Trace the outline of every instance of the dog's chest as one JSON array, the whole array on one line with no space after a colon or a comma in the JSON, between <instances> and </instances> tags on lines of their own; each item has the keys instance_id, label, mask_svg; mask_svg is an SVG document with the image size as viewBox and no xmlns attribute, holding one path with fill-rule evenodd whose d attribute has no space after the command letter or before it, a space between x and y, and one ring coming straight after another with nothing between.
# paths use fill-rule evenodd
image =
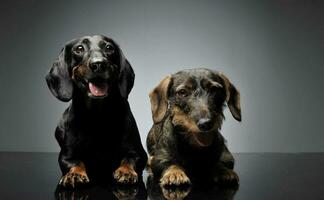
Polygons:
<instances>
[{"instance_id":1,"label":"dog's chest","mask_svg":"<svg viewBox=\"0 0 324 200\"><path fill-rule=\"evenodd\" d=\"M189 145L180 145L179 147L178 145L179 158L184 166L187 166L190 171L209 171L211 167L212 167L214 163L218 162L219 158L220 158L221 152L217 147L213 146L212 146L205 148L195 148Z\"/></svg>"},{"instance_id":2,"label":"dog's chest","mask_svg":"<svg viewBox=\"0 0 324 200\"><path fill-rule=\"evenodd\" d=\"M80 132L77 137L78 137L79 144L83 149L87 149L89 151L101 151L99 152L105 151L116 148L116 146L120 143L121 139L121 127L119 119L113 119L110 117L105 118L94 118L86 120L81 123Z\"/></svg>"}]
</instances>

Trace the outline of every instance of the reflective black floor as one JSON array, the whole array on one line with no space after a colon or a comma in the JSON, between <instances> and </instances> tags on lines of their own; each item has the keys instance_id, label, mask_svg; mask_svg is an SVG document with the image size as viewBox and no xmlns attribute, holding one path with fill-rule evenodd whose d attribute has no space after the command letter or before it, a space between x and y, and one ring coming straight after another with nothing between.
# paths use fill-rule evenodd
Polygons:
<instances>
[{"instance_id":1,"label":"reflective black floor","mask_svg":"<svg viewBox=\"0 0 324 200\"><path fill-rule=\"evenodd\" d=\"M235 168L240 177L240 184L239 188L221 188L214 186L209 186L197 185L192 187L176 188L165 188L161 189L152 179L148 178L145 172L143 180L139 185L131 187L115 186L93 186L74 191L61 189L56 187L60 174L56 153L0 153L0 199L6 200L9 199L57 199L61 200L68 199L79 199L83 200L98 199L116 199L120 200L135 199L174 199L178 200L185 199L232 199L239 200L246 199L253 200L258 199L262 200L285 199L313 199L324 200L324 154L317 153L297 154L248 154L244 153L238 154L234 154L237 162Z\"/></svg>"}]
</instances>

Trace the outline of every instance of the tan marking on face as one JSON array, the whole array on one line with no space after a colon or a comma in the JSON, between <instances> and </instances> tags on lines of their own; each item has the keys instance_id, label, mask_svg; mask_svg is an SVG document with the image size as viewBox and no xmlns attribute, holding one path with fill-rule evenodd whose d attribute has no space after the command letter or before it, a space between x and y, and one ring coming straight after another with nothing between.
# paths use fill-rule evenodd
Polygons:
<instances>
[{"instance_id":1,"label":"tan marking on face","mask_svg":"<svg viewBox=\"0 0 324 200\"><path fill-rule=\"evenodd\" d=\"M182 111L176 106L175 105L172 109L172 124L176 126L179 126L185 129L189 132L191 133L195 133L200 132L200 131L196 124L194 120L190 118L187 114Z\"/></svg>"},{"instance_id":2,"label":"tan marking on face","mask_svg":"<svg viewBox=\"0 0 324 200\"><path fill-rule=\"evenodd\" d=\"M178 126L184 129L185 135L185 136L188 140L189 144L195 146L199 147L203 147L211 145L213 142L214 137L214 133L213 132L207 133L202 133L197 126L195 121L192 119L185 113L175 106L172 110L172 123L174 126Z\"/></svg>"},{"instance_id":3,"label":"tan marking on face","mask_svg":"<svg viewBox=\"0 0 324 200\"><path fill-rule=\"evenodd\" d=\"M81 77L85 77L88 73L89 75L90 71L87 66L83 65L79 65L75 67L74 67L72 71L72 79L74 79L75 81L76 76Z\"/></svg>"}]
</instances>

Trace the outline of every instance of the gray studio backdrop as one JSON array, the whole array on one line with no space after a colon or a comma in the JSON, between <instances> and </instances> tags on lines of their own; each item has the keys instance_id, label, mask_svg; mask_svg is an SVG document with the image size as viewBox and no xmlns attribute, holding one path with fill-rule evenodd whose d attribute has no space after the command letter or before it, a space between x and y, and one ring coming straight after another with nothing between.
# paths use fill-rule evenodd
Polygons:
<instances>
[{"instance_id":1,"label":"gray studio backdrop","mask_svg":"<svg viewBox=\"0 0 324 200\"><path fill-rule=\"evenodd\" d=\"M207 67L224 72L241 91L243 119L241 124L234 120L227 109L222 131L228 141L230 148L233 152L305 152L324 151L323 110L324 96L323 92L324 74L324 7L322 1L296 1L292 0L260 1L198 1L194 0L150 1L139 0L133 1L24 1L12 0L1 2L0 23L0 89L1 93L0 106L0 151L26 151L57 152L59 148L54 138L54 129L68 103L60 102L51 95L44 80L44 76L66 41L79 36L95 34L104 34L112 37L118 42L135 70L136 76L135 84L129 99L134 114L141 134L143 144L145 144L146 135L152 124L148 92L166 75L184 68Z\"/></svg>"}]
</instances>

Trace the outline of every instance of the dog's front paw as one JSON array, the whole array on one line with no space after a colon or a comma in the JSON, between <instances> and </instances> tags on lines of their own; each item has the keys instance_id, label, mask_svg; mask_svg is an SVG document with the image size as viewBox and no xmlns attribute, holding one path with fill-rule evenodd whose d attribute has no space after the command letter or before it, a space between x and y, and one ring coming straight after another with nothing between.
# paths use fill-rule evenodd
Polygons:
<instances>
[{"instance_id":1,"label":"dog's front paw","mask_svg":"<svg viewBox=\"0 0 324 200\"><path fill-rule=\"evenodd\" d=\"M189 184L191 183L190 180L183 170L179 167L175 165L172 165L164 172L162 178L160 179L160 183L162 186L173 185L177 185L175 186Z\"/></svg>"},{"instance_id":2,"label":"dog's front paw","mask_svg":"<svg viewBox=\"0 0 324 200\"><path fill-rule=\"evenodd\" d=\"M89 179L87 175L87 174L80 173L69 171L66 175L62 176L60 180L59 185L61 185L65 187L70 187L74 188L81 185L88 183L89 183Z\"/></svg>"},{"instance_id":3,"label":"dog's front paw","mask_svg":"<svg viewBox=\"0 0 324 200\"><path fill-rule=\"evenodd\" d=\"M127 184L135 184L138 180L138 176L133 167L125 164L126 165L121 165L113 174L114 179L118 182L116 183Z\"/></svg>"},{"instance_id":4,"label":"dog's front paw","mask_svg":"<svg viewBox=\"0 0 324 200\"><path fill-rule=\"evenodd\" d=\"M238 175L234 171L230 169L227 169L222 172L224 173L219 174L215 179L215 181L223 185L227 185L238 186L239 184L239 179Z\"/></svg>"}]
</instances>

